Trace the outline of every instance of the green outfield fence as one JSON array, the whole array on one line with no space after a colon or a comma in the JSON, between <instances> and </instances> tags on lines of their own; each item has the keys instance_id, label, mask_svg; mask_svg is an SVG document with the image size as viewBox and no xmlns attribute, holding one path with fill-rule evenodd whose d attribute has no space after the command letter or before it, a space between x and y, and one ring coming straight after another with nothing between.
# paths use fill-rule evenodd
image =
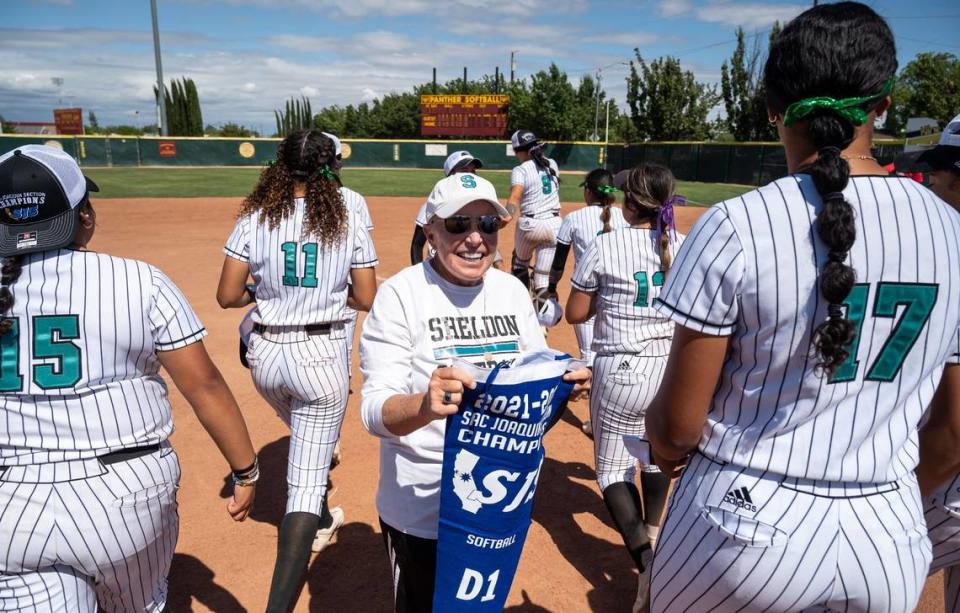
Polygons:
<instances>
[{"instance_id":1,"label":"green outfield fence","mask_svg":"<svg viewBox=\"0 0 960 613\"><path fill-rule=\"evenodd\" d=\"M783 148L779 143L724 143L668 142L607 145L605 161L603 143L562 142L547 144L546 154L557 161L563 171L584 172L603 164L614 172L646 161L660 163L670 167L679 180L752 185L759 185L784 175L786 170ZM29 143L56 143L76 158L81 166L96 167L151 166L162 167L207 166L260 166L274 157L279 139L255 138L177 138L98 136L0 135L0 154ZM486 169L510 169L517 163L507 143L492 141L437 141L403 140L392 141L352 139L344 141L345 164L351 167L396 168L440 168L446 156L455 150L466 149L482 160ZM889 163L903 148L902 143L892 142L877 145L873 151L881 163Z\"/></svg>"}]
</instances>

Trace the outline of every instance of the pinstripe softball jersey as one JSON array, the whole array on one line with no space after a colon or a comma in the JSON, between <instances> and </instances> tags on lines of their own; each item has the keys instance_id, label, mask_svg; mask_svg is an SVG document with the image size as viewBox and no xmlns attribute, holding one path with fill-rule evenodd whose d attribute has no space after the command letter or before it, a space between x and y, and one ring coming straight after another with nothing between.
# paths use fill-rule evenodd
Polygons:
<instances>
[{"instance_id":1,"label":"pinstripe softball jersey","mask_svg":"<svg viewBox=\"0 0 960 613\"><path fill-rule=\"evenodd\" d=\"M511 175L511 186L521 185L523 189L520 204L520 214L525 216L544 217L558 215L560 211L559 183L549 172L537 166L533 160L528 160L513 168ZM559 177L559 170L555 161L550 159L549 165Z\"/></svg>"},{"instance_id":2,"label":"pinstripe softball jersey","mask_svg":"<svg viewBox=\"0 0 960 613\"><path fill-rule=\"evenodd\" d=\"M596 354L641 353L651 356L668 355L674 324L651 306L665 283L660 254L659 233L651 229L629 227L598 236L577 263L571 283L574 288L589 293L596 293L595 303L596 317L592 349ZM671 253L676 253L684 238L683 234L677 234L670 247Z\"/></svg>"},{"instance_id":3,"label":"pinstripe softball jersey","mask_svg":"<svg viewBox=\"0 0 960 613\"><path fill-rule=\"evenodd\" d=\"M918 461L917 426L936 389L946 362L957 352L960 323L960 216L926 188L905 177L852 177L843 194L854 210L857 236L848 259L856 271L856 284L845 303L845 312L858 329L849 358L830 379L817 375L811 349L814 328L827 318L827 305L818 293L817 276L827 258L827 250L812 228L821 200L808 174L788 176L738 198L715 205L700 219L681 250L655 307L679 324L710 335L730 335L730 346L699 447L703 454L714 460L798 478L861 483L898 481L911 474Z\"/></svg>"},{"instance_id":4,"label":"pinstripe softball jersey","mask_svg":"<svg viewBox=\"0 0 960 613\"><path fill-rule=\"evenodd\" d=\"M294 211L272 229L265 223L259 223L258 214L244 216L239 219L223 250L229 256L248 263L257 288L257 311L253 317L259 324L292 326L344 321L348 282L350 269L376 266L377 257L369 231L360 216L350 211L346 234L341 241L327 246L317 242L315 238L305 237L303 231L305 207L303 199L296 199Z\"/></svg>"},{"instance_id":5,"label":"pinstripe softball jersey","mask_svg":"<svg viewBox=\"0 0 960 613\"><path fill-rule=\"evenodd\" d=\"M579 262L587 248L603 230L603 223L600 218L604 207L597 205L589 205L564 216L557 234L557 242L566 245L572 245L575 262ZM630 226L623 217L622 210L616 206L610 206L610 223L611 230L616 230Z\"/></svg>"},{"instance_id":6,"label":"pinstripe softball jersey","mask_svg":"<svg viewBox=\"0 0 960 613\"><path fill-rule=\"evenodd\" d=\"M10 287L16 300L9 314L15 326L3 338L0 359L0 404L3 408L3 426L0 430L0 464L25 465L93 458L116 450L161 442L173 432L172 415L156 352L180 348L200 340L207 334L183 294L162 272L147 263L93 252L62 249L22 256L22 275Z\"/></svg>"},{"instance_id":7,"label":"pinstripe softball jersey","mask_svg":"<svg viewBox=\"0 0 960 613\"><path fill-rule=\"evenodd\" d=\"M343 197L344 203L347 209L357 214L360 218L360 223L370 231L374 230L374 225L369 212L369 208L365 199L362 195L355 191L345 187L341 187L340 191Z\"/></svg>"}]
</instances>

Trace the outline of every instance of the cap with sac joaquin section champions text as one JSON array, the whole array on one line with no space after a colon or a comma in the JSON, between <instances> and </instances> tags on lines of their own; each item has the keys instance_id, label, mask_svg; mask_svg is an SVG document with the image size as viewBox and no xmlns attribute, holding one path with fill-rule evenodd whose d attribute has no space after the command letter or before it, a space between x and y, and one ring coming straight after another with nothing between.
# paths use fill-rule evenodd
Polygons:
<instances>
[{"instance_id":1,"label":"cap with sac joaquin section champions text","mask_svg":"<svg viewBox=\"0 0 960 613\"><path fill-rule=\"evenodd\" d=\"M25 145L0 156L0 257L7 257L68 246L73 241L78 223L79 205L87 199L89 191L100 191L95 183L84 176L75 160L61 149L40 145Z\"/></svg>"}]
</instances>

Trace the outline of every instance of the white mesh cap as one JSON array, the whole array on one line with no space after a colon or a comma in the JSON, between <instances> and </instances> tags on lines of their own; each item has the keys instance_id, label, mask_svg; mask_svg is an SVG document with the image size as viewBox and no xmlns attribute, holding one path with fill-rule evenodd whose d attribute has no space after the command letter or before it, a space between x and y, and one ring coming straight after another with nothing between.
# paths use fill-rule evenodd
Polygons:
<instances>
[{"instance_id":1,"label":"white mesh cap","mask_svg":"<svg viewBox=\"0 0 960 613\"><path fill-rule=\"evenodd\" d=\"M78 220L78 205L85 201L88 191L99 191L95 183L85 177L74 159L62 150L42 145L26 145L0 156L0 256L4 257L69 246L75 236Z\"/></svg>"}]
</instances>

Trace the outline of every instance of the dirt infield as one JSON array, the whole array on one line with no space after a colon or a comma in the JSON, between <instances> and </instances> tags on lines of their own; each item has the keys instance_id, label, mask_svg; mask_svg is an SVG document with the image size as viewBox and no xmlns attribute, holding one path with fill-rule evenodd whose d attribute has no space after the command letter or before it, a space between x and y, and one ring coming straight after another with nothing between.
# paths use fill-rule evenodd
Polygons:
<instances>
[{"instance_id":1,"label":"dirt infield","mask_svg":"<svg viewBox=\"0 0 960 613\"><path fill-rule=\"evenodd\" d=\"M183 475L179 494L181 531L170 575L171 611L259 611L264 609L276 550L277 530L285 504L285 461L289 433L254 389L249 374L237 361L237 327L242 310L221 311L214 297L223 258L221 248L232 227L239 198L97 200L98 228L90 248L112 254L145 260L160 267L183 289L209 331L205 344L238 398L262 462L262 474L254 512L247 522L235 525L225 512L228 468L177 390L170 389L177 430L172 439L181 461ZM594 479L591 442L578 428L588 413L587 402L580 402L546 438L547 458L541 473L531 529L508 601L508 611L630 611L636 588L636 571L606 513ZM335 488L330 504L344 508L346 520L334 545L311 560L307 580L296 611L391 611L392 580L380 535L374 501L378 470L378 443L360 424L357 393L350 400L342 431L343 463L331 473ZM369 198L375 229L374 236L381 263L377 275L384 279L407 265L413 222L421 198ZM561 350L577 351L572 327L563 323L551 332L547 342ZM928 583L920 611L942 611L940 576ZM678 222L684 231L704 209L678 209ZM513 229L501 234L501 252L509 259ZM572 266L570 262L561 291L564 300ZM359 391L359 372L354 364L354 391Z\"/></svg>"}]
</instances>

